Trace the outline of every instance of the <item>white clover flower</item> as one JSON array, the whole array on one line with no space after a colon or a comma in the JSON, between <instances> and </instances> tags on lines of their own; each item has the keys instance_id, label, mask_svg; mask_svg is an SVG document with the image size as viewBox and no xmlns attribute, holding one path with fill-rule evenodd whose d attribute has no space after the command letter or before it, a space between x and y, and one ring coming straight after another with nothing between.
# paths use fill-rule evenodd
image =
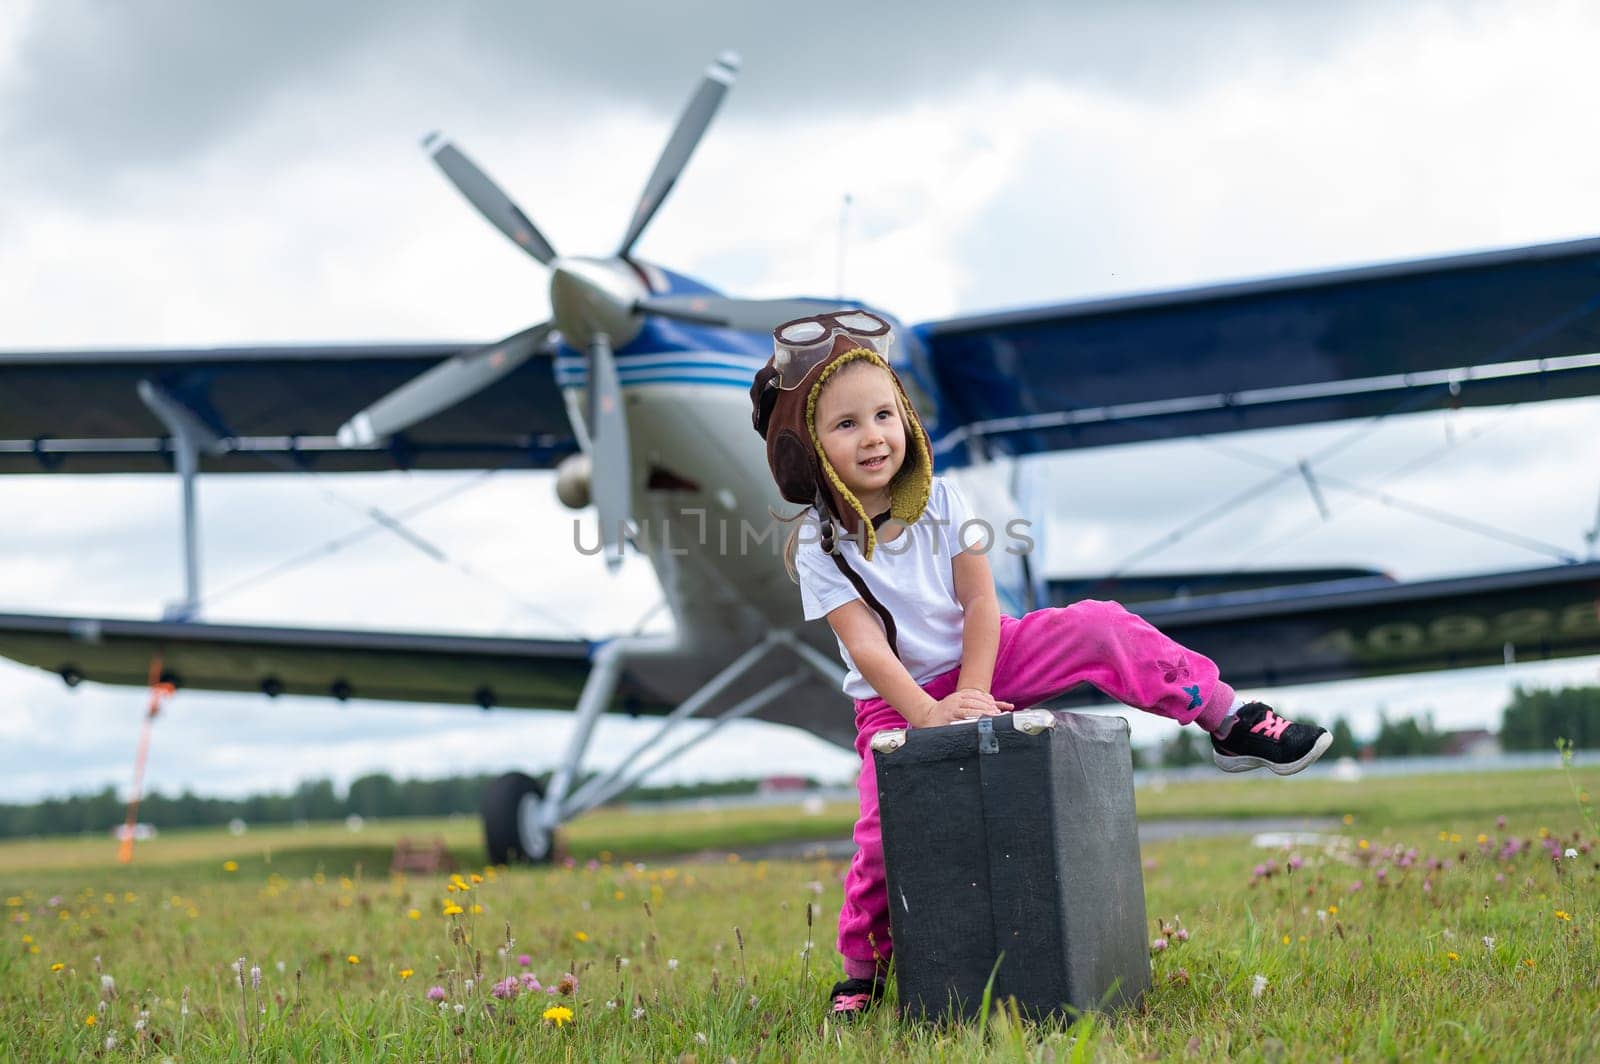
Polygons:
<instances>
[{"instance_id":1,"label":"white clover flower","mask_svg":"<svg viewBox=\"0 0 1600 1064\"><path fill-rule=\"evenodd\" d=\"M473 991L475 984L474 980L470 979L465 979L463 983L465 993L469 994Z\"/></svg>"},{"instance_id":2,"label":"white clover flower","mask_svg":"<svg viewBox=\"0 0 1600 1064\"><path fill-rule=\"evenodd\" d=\"M631 963L630 958L626 957L619 957L618 962L621 967L628 967Z\"/></svg>"},{"instance_id":3,"label":"white clover flower","mask_svg":"<svg viewBox=\"0 0 1600 1064\"><path fill-rule=\"evenodd\" d=\"M108 996L113 996L115 993L115 982L112 976L108 974L102 974L100 980L102 993Z\"/></svg>"},{"instance_id":4,"label":"white clover flower","mask_svg":"<svg viewBox=\"0 0 1600 1064\"><path fill-rule=\"evenodd\" d=\"M693 1039L697 1045L703 1046L708 1044L708 1037L703 1033L697 1031Z\"/></svg>"},{"instance_id":5,"label":"white clover flower","mask_svg":"<svg viewBox=\"0 0 1600 1064\"><path fill-rule=\"evenodd\" d=\"M667 962L667 967L669 971L675 971L679 965L679 961L675 958L670 958Z\"/></svg>"},{"instance_id":6,"label":"white clover flower","mask_svg":"<svg viewBox=\"0 0 1600 1064\"><path fill-rule=\"evenodd\" d=\"M615 1010L618 1006L618 1002L614 999L609 999L604 1003L607 1010Z\"/></svg>"},{"instance_id":7,"label":"white clover flower","mask_svg":"<svg viewBox=\"0 0 1600 1064\"><path fill-rule=\"evenodd\" d=\"M1253 977L1251 995L1254 998L1260 998L1268 985L1268 981L1264 975L1257 974Z\"/></svg>"},{"instance_id":8,"label":"white clover flower","mask_svg":"<svg viewBox=\"0 0 1600 1064\"><path fill-rule=\"evenodd\" d=\"M635 1007L632 1012L632 1018L637 1021L643 1019L646 1013L644 1007Z\"/></svg>"},{"instance_id":9,"label":"white clover flower","mask_svg":"<svg viewBox=\"0 0 1600 1064\"><path fill-rule=\"evenodd\" d=\"M116 1036L113 1034L108 1034L104 1042L104 1049L108 1052L112 1050L116 1044Z\"/></svg>"},{"instance_id":10,"label":"white clover flower","mask_svg":"<svg viewBox=\"0 0 1600 1064\"><path fill-rule=\"evenodd\" d=\"M1575 859L1579 856L1577 850L1573 848L1567 848L1564 853L1564 857L1567 859Z\"/></svg>"},{"instance_id":11,"label":"white clover flower","mask_svg":"<svg viewBox=\"0 0 1600 1064\"><path fill-rule=\"evenodd\" d=\"M277 970L280 974L284 974L286 971L286 962L279 960L275 965Z\"/></svg>"},{"instance_id":12,"label":"white clover flower","mask_svg":"<svg viewBox=\"0 0 1600 1064\"><path fill-rule=\"evenodd\" d=\"M454 1006L454 1010L458 1016L465 1013L465 1005L459 1003Z\"/></svg>"},{"instance_id":13,"label":"white clover flower","mask_svg":"<svg viewBox=\"0 0 1600 1064\"><path fill-rule=\"evenodd\" d=\"M1483 944L1487 950L1492 950L1495 945L1495 938L1492 936L1483 936Z\"/></svg>"}]
</instances>

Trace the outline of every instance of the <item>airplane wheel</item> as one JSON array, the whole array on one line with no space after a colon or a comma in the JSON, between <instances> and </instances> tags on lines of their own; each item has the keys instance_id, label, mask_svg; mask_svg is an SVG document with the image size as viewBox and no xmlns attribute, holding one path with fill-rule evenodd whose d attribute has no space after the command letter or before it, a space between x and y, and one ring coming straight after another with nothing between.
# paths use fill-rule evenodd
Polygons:
<instances>
[{"instance_id":1,"label":"airplane wheel","mask_svg":"<svg viewBox=\"0 0 1600 1064\"><path fill-rule=\"evenodd\" d=\"M524 816L533 817L543 796L542 786L526 773L512 772L501 776L491 782L485 790L481 808L488 856L490 864L541 863L550 861L553 851L552 839L546 833L543 853L536 857L530 855L522 840L521 821Z\"/></svg>"}]
</instances>

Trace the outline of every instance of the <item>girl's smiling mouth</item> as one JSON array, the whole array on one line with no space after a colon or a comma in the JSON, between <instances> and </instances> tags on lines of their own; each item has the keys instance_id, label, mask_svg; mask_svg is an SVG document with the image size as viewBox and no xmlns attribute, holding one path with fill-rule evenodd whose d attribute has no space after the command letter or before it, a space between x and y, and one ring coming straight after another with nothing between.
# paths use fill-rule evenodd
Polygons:
<instances>
[{"instance_id":1,"label":"girl's smiling mouth","mask_svg":"<svg viewBox=\"0 0 1600 1064\"><path fill-rule=\"evenodd\" d=\"M864 468L875 471L882 468L887 464L889 456L884 455L865 460L859 463Z\"/></svg>"}]
</instances>

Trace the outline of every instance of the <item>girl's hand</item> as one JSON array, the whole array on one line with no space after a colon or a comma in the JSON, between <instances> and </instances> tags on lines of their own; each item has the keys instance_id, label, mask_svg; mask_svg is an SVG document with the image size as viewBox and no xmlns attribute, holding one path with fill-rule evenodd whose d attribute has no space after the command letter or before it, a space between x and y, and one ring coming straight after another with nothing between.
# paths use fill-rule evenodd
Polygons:
<instances>
[{"instance_id":1,"label":"girl's hand","mask_svg":"<svg viewBox=\"0 0 1600 1064\"><path fill-rule=\"evenodd\" d=\"M1014 707L1012 703L994 699L990 693L977 688L962 688L926 707L921 715L923 719L913 723L920 727L933 727L1012 711Z\"/></svg>"}]
</instances>

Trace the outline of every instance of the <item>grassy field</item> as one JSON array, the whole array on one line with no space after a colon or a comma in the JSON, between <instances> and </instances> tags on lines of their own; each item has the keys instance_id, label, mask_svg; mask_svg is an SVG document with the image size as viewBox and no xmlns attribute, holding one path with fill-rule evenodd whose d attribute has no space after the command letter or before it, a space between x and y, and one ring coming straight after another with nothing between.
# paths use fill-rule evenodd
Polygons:
<instances>
[{"instance_id":1,"label":"grassy field","mask_svg":"<svg viewBox=\"0 0 1600 1064\"><path fill-rule=\"evenodd\" d=\"M464 859L482 860L474 821L377 824L354 836L341 827L163 834L123 869L106 839L4 843L0 856L0 1059L303 1060L1109 1060L1590 1060L1600 1058L1600 835L1584 788L1600 792L1600 773L1559 771L1358 782L1220 779L1140 791L1141 816L1317 815L1338 818L1328 838L1287 851L1253 848L1248 834L1146 845L1144 852L1155 986L1138 1011L1036 1026L998 1012L985 1023L939 1029L897 1021L890 1009L851 1029L822 1023L822 997L837 974L831 943L841 895L839 861L657 857L846 832L852 811L835 807L811 817L792 809L594 815L571 827L571 866L532 870L462 869L461 879L389 877L387 856L396 836L441 837Z\"/></svg>"}]
</instances>

